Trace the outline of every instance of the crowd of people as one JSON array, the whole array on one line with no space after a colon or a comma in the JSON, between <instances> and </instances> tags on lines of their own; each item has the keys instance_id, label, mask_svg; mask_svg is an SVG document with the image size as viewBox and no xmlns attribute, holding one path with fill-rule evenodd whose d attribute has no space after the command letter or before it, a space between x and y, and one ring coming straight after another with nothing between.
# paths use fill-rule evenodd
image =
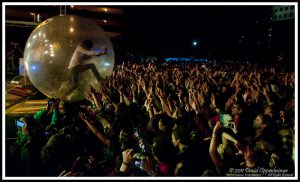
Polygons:
<instances>
[{"instance_id":1,"label":"crowd of people","mask_svg":"<svg viewBox=\"0 0 300 182\"><path fill-rule=\"evenodd\" d=\"M258 168L271 169L284 169L289 174L294 174L295 163L295 72L293 68L245 63L235 63L225 64L219 63L181 62L155 63L151 62L143 64L124 64L116 65L111 76L105 78L97 88L90 87L84 100L72 103L63 102L61 112L58 107L61 101L57 99L50 99L46 108L40 111L33 116L24 116L20 120L25 123L23 127L18 127L18 140L11 146L9 154L14 160L14 167L20 170L12 175L21 176L90 176L94 177L113 176L192 176L196 177L207 176L229 176L235 173L234 169L247 174L245 168L254 169L252 175L265 176L269 174L254 170Z\"/></svg>"}]
</instances>

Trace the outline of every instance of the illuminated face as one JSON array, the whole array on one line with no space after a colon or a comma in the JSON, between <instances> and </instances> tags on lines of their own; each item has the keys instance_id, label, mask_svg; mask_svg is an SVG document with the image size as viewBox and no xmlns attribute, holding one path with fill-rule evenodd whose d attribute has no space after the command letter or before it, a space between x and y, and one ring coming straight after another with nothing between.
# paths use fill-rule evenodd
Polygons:
<instances>
[{"instance_id":1,"label":"illuminated face","mask_svg":"<svg viewBox=\"0 0 300 182\"><path fill-rule=\"evenodd\" d=\"M231 107L232 115L238 115L239 113L239 108L237 107L233 107L235 106Z\"/></svg>"},{"instance_id":2,"label":"illuminated face","mask_svg":"<svg viewBox=\"0 0 300 182\"><path fill-rule=\"evenodd\" d=\"M227 88L226 90L226 87L222 87L222 91L223 93L226 92Z\"/></svg>"},{"instance_id":3,"label":"illuminated face","mask_svg":"<svg viewBox=\"0 0 300 182\"><path fill-rule=\"evenodd\" d=\"M122 129L120 132L119 137L119 141L122 143L127 140L128 136L128 134Z\"/></svg>"},{"instance_id":4,"label":"illuminated face","mask_svg":"<svg viewBox=\"0 0 300 182\"><path fill-rule=\"evenodd\" d=\"M258 129L256 128L261 128L263 123L262 115L258 115L255 119L253 123L253 128Z\"/></svg>"},{"instance_id":5,"label":"illuminated face","mask_svg":"<svg viewBox=\"0 0 300 182\"><path fill-rule=\"evenodd\" d=\"M284 118L284 111L282 109L280 112L280 117L283 118Z\"/></svg>"},{"instance_id":6,"label":"illuminated face","mask_svg":"<svg viewBox=\"0 0 300 182\"><path fill-rule=\"evenodd\" d=\"M255 149L258 150L263 150L261 151L265 150L265 141L263 140L258 140L260 141L256 142Z\"/></svg>"}]
</instances>

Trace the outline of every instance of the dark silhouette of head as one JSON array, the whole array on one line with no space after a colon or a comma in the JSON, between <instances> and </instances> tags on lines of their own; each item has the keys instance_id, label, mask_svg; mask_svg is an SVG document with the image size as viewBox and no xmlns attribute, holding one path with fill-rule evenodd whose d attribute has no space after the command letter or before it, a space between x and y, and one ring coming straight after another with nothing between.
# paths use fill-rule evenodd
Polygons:
<instances>
[{"instance_id":1,"label":"dark silhouette of head","mask_svg":"<svg viewBox=\"0 0 300 182\"><path fill-rule=\"evenodd\" d=\"M188 129L183 126L179 126L175 128L172 131L173 134L176 140L180 140L178 141L182 144L188 145L190 142L190 133Z\"/></svg>"},{"instance_id":2,"label":"dark silhouette of head","mask_svg":"<svg viewBox=\"0 0 300 182\"><path fill-rule=\"evenodd\" d=\"M93 46L93 42L90 40L86 40L82 42L81 46L86 49L90 50Z\"/></svg>"},{"instance_id":3,"label":"dark silhouette of head","mask_svg":"<svg viewBox=\"0 0 300 182\"><path fill-rule=\"evenodd\" d=\"M176 150L172 143L171 139L164 135L159 135L161 136L158 136L153 139L153 143L152 150L154 156L161 162L168 163L172 163L176 157Z\"/></svg>"},{"instance_id":4,"label":"dark silhouette of head","mask_svg":"<svg viewBox=\"0 0 300 182\"><path fill-rule=\"evenodd\" d=\"M54 100L56 99L52 98L48 100L47 107L48 112L54 103L56 101Z\"/></svg>"}]
</instances>

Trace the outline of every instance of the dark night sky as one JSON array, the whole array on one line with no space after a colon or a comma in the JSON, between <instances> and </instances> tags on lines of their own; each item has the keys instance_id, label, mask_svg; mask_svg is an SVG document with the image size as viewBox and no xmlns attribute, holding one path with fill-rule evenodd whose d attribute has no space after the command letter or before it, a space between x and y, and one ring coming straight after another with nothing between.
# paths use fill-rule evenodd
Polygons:
<instances>
[{"instance_id":1,"label":"dark night sky","mask_svg":"<svg viewBox=\"0 0 300 182\"><path fill-rule=\"evenodd\" d=\"M184 56L209 57L210 55L218 57L242 57L246 55L255 55L264 54L268 43L268 32L270 21L270 10L271 6L253 5L208 5L178 5L180 6L170 5L164 5L130 6L114 6L124 10L124 16L118 16L116 19L120 18L124 26L117 30L107 30L110 31L119 31L123 32L123 38L114 42L119 45L118 54L126 52L131 52L136 54L154 56ZM294 23L288 22L288 25L277 25L277 44L278 49L285 48L288 50L294 50L293 43L294 39L293 35L294 29ZM21 42L26 42L28 36L32 30L26 27L23 31L10 34L13 37L6 37ZM198 46L194 47L191 42L198 41ZM272 41L276 34L272 33ZM283 47L281 42L286 42ZM98 17L93 14L94 18Z\"/></svg>"},{"instance_id":2,"label":"dark night sky","mask_svg":"<svg viewBox=\"0 0 300 182\"><path fill-rule=\"evenodd\" d=\"M158 54L162 53L169 54L175 54L180 52L184 53L191 49L193 40L197 40L199 43L199 50L209 50L213 51L233 49L237 46L238 40L242 33L251 32L251 28L255 28L257 17L263 17L267 10L269 6L128 6L124 8L125 20L125 44L128 48L140 53L151 54Z\"/></svg>"}]
</instances>

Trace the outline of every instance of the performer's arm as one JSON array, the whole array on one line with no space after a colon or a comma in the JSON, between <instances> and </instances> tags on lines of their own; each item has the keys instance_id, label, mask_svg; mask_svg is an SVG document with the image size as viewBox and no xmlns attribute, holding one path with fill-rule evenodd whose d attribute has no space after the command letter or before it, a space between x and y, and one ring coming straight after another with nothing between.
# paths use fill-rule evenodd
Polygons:
<instances>
[{"instance_id":1,"label":"performer's arm","mask_svg":"<svg viewBox=\"0 0 300 182\"><path fill-rule=\"evenodd\" d=\"M87 50L80 46L78 49L78 51L84 54L91 56L98 56L99 54L99 52L91 51Z\"/></svg>"}]
</instances>

